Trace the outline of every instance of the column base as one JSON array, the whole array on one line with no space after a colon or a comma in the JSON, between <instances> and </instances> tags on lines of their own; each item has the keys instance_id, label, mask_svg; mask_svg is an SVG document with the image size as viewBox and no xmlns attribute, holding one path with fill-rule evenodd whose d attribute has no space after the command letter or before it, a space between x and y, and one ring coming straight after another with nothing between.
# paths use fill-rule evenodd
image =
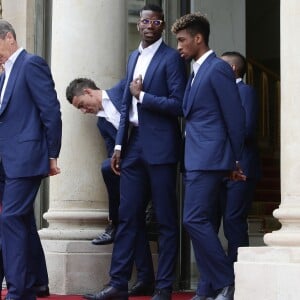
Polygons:
<instances>
[{"instance_id":1,"label":"column base","mask_svg":"<svg viewBox=\"0 0 300 300\"><path fill-rule=\"evenodd\" d=\"M49 240L41 239L41 241L45 254L48 272L50 293L64 295L70 295L74 294L79 295L87 293L94 293L99 291L103 286L109 282L110 278L109 274L113 244L97 246L92 244L91 241L67 240L58 240L53 239ZM155 242L150 242L151 249L154 267L157 271L157 246ZM132 276L132 280L129 284L130 287L136 279L136 270L134 266Z\"/></svg>"},{"instance_id":2,"label":"column base","mask_svg":"<svg viewBox=\"0 0 300 300\"><path fill-rule=\"evenodd\" d=\"M300 274L300 247L269 247L261 247L239 248L238 257L238 261L235 265L235 277L236 289L234 299L237 300L268 300L281 299L298 300L300 297L300 286L299 282Z\"/></svg>"},{"instance_id":3,"label":"column base","mask_svg":"<svg viewBox=\"0 0 300 300\"><path fill-rule=\"evenodd\" d=\"M94 246L90 241L62 240L41 240L45 253L49 278L49 286L51 293L63 295L74 294L79 295L99 291L109 280L109 271L111 259L112 245L108 245Z\"/></svg>"}]
</instances>

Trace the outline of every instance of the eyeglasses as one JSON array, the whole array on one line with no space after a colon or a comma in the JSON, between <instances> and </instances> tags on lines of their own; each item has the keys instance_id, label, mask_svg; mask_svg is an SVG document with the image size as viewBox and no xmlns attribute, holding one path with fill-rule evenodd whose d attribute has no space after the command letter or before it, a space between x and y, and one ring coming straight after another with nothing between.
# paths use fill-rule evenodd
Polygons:
<instances>
[{"instance_id":1,"label":"eyeglasses","mask_svg":"<svg viewBox=\"0 0 300 300\"><path fill-rule=\"evenodd\" d=\"M165 21L161 20L157 20L145 19L140 19L140 23L144 25L148 25L150 24L156 26L154 27L158 27Z\"/></svg>"}]
</instances>

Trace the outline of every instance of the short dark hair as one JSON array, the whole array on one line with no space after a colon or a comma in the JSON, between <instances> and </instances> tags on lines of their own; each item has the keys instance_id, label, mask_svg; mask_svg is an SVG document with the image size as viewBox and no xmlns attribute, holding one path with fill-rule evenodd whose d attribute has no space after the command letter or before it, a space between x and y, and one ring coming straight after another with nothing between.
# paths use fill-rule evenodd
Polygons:
<instances>
[{"instance_id":1,"label":"short dark hair","mask_svg":"<svg viewBox=\"0 0 300 300\"><path fill-rule=\"evenodd\" d=\"M235 63L237 72L240 77L243 78L245 74L247 69L247 65L246 58L240 53L236 51L226 51L220 56L225 56L233 58L234 62Z\"/></svg>"},{"instance_id":2,"label":"short dark hair","mask_svg":"<svg viewBox=\"0 0 300 300\"><path fill-rule=\"evenodd\" d=\"M76 96L82 95L84 89L89 88L95 90L101 90L97 86L93 80L86 78L77 78L70 82L70 83L66 89L66 97L68 101L72 104L73 98Z\"/></svg>"},{"instance_id":3,"label":"short dark hair","mask_svg":"<svg viewBox=\"0 0 300 300\"><path fill-rule=\"evenodd\" d=\"M13 36L16 41L16 34L14 29L12 25L8 22L6 20L0 19L0 38L3 39L4 39L7 33L10 32Z\"/></svg>"},{"instance_id":4,"label":"short dark hair","mask_svg":"<svg viewBox=\"0 0 300 300\"><path fill-rule=\"evenodd\" d=\"M206 17L202 14L198 12L196 13L186 14L175 21L175 22L172 26L171 31L175 34L182 30L186 29L189 33L193 36L199 33L202 35L207 46L209 42L210 26L209 22Z\"/></svg>"},{"instance_id":5,"label":"short dark hair","mask_svg":"<svg viewBox=\"0 0 300 300\"><path fill-rule=\"evenodd\" d=\"M147 10L155 12L160 13L162 17L163 22L164 20L164 14L163 10L160 6L153 4L147 4L141 8L140 11L140 17L142 12L142 11Z\"/></svg>"}]
</instances>

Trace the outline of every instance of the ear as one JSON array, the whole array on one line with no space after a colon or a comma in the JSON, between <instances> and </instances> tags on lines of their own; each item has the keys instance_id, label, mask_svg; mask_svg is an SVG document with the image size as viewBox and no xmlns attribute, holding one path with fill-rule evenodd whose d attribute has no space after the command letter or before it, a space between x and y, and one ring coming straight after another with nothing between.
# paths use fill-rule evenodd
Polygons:
<instances>
[{"instance_id":1,"label":"ear","mask_svg":"<svg viewBox=\"0 0 300 300\"><path fill-rule=\"evenodd\" d=\"M140 31L139 28L139 22L137 22L136 26L137 28L138 33Z\"/></svg>"},{"instance_id":2,"label":"ear","mask_svg":"<svg viewBox=\"0 0 300 300\"><path fill-rule=\"evenodd\" d=\"M200 33L197 33L194 38L197 44L199 44L203 41L203 37L202 36Z\"/></svg>"},{"instance_id":3,"label":"ear","mask_svg":"<svg viewBox=\"0 0 300 300\"><path fill-rule=\"evenodd\" d=\"M84 88L83 91L84 94L86 94L90 95L91 93L91 89L89 88Z\"/></svg>"},{"instance_id":4,"label":"ear","mask_svg":"<svg viewBox=\"0 0 300 300\"><path fill-rule=\"evenodd\" d=\"M4 37L12 43L12 41L14 41L15 40L11 32L7 32L6 36Z\"/></svg>"}]
</instances>

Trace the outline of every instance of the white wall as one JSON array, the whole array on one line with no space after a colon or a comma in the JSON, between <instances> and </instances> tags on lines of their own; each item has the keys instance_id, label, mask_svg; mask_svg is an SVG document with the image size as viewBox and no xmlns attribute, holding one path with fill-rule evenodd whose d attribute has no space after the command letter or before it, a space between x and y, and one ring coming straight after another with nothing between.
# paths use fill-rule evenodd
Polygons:
<instances>
[{"instance_id":1,"label":"white wall","mask_svg":"<svg viewBox=\"0 0 300 300\"><path fill-rule=\"evenodd\" d=\"M246 45L246 29L245 0L191 0L191 10L195 12L198 11L206 15L211 25L211 30L209 46L219 55L226 51L238 51L245 55Z\"/></svg>"}]
</instances>

